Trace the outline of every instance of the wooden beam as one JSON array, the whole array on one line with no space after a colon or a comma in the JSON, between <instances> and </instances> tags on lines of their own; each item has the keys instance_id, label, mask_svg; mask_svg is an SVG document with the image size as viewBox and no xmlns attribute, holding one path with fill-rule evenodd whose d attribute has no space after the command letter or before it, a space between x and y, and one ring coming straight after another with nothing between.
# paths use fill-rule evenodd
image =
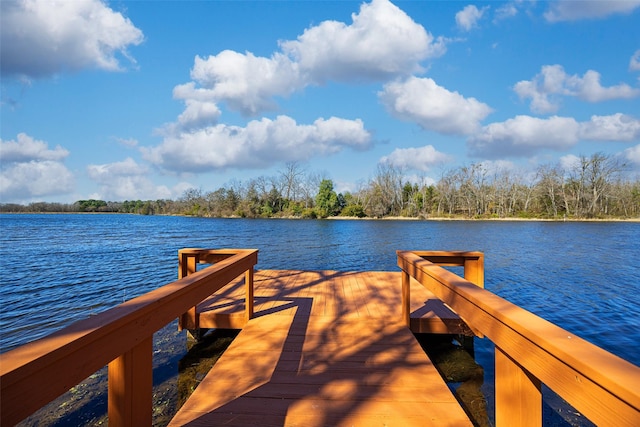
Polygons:
<instances>
[{"instance_id":1,"label":"wooden beam","mask_svg":"<svg viewBox=\"0 0 640 427\"><path fill-rule=\"evenodd\" d=\"M410 327L411 325L411 321L410 317L411 313L411 306L410 302L411 298L410 293L410 278L409 274L403 271L402 274L402 319L403 323Z\"/></svg>"},{"instance_id":2,"label":"wooden beam","mask_svg":"<svg viewBox=\"0 0 640 427\"><path fill-rule=\"evenodd\" d=\"M526 427L542 427L542 403L541 382L496 345L495 350L495 405L496 427L509 427L513 426Z\"/></svg>"},{"instance_id":3,"label":"wooden beam","mask_svg":"<svg viewBox=\"0 0 640 427\"><path fill-rule=\"evenodd\" d=\"M108 364L108 414L110 426L121 427L150 426L152 422L152 364L153 342L152 337L148 337L141 343Z\"/></svg>"},{"instance_id":4,"label":"wooden beam","mask_svg":"<svg viewBox=\"0 0 640 427\"><path fill-rule=\"evenodd\" d=\"M254 317L254 271L252 267L246 271L245 276L245 316L247 322Z\"/></svg>"}]
</instances>

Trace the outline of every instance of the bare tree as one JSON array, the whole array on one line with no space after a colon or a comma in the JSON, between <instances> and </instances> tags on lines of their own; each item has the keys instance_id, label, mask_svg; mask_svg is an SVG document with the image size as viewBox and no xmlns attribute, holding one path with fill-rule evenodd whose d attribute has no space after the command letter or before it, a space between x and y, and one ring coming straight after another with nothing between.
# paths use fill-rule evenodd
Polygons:
<instances>
[{"instance_id":1,"label":"bare tree","mask_svg":"<svg viewBox=\"0 0 640 427\"><path fill-rule=\"evenodd\" d=\"M304 176L304 170L300 163L296 161L287 162L283 170L279 171L280 176L282 180L282 194L286 200L298 201L299 196L303 191L301 187Z\"/></svg>"}]
</instances>

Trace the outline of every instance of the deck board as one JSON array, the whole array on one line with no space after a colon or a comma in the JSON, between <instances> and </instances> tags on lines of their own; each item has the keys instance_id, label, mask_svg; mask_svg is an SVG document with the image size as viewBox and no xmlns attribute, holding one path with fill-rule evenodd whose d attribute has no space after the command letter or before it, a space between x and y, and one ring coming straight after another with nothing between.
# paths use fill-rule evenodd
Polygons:
<instances>
[{"instance_id":1,"label":"deck board","mask_svg":"<svg viewBox=\"0 0 640 427\"><path fill-rule=\"evenodd\" d=\"M468 426L472 424L409 329L400 322L399 275L394 273L346 273L330 271L258 271L255 275L255 317L249 321L169 425L214 425L333 426L352 425L425 426ZM233 297L242 300L242 277L221 291L225 302L211 300L198 307L210 318L216 311L224 310L226 316L238 316L245 303L232 302Z\"/></svg>"}]
</instances>

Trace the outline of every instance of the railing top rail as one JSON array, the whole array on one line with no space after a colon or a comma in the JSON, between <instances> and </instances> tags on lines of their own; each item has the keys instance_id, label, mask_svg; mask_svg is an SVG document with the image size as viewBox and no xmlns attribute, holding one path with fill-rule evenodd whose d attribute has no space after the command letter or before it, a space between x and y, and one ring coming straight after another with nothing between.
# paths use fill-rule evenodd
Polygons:
<instances>
[{"instance_id":1,"label":"railing top rail","mask_svg":"<svg viewBox=\"0 0 640 427\"><path fill-rule=\"evenodd\" d=\"M50 335L0 355L0 398L3 412L21 399L25 402L35 400L34 393L45 403L64 392L159 330L211 294L257 264L257 249L227 250L230 255L208 268L166 285L91 317L74 323Z\"/></svg>"},{"instance_id":2,"label":"railing top rail","mask_svg":"<svg viewBox=\"0 0 640 427\"><path fill-rule=\"evenodd\" d=\"M420 256L420 252L398 251L398 266L404 271L434 292L436 296L453 308L470 326L477 329L499 347L508 351L514 359L557 392L564 389L557 371L550 369L548 365L565 366L577 374L572 381L592 381L635 408L640 408L640 368L498 296L467 281ZM525 348L536 349L534 353L523 351L519 343L523 340L529 341ZM572 401L562 396L579 409Z\"/></svg>"}]
</instances>

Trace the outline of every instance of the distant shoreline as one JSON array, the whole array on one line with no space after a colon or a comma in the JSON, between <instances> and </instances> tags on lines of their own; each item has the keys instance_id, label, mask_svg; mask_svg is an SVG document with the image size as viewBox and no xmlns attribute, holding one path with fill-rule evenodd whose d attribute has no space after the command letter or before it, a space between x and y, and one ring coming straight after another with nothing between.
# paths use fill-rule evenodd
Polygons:
<instances>
[{"instance_id":1,"label":"distant shoreline","mask_svg":"<svg viewBox=\"0 0 640 427\"><path fill-rule=\"evenodd\" d=\"M409 217L391 217L373 218L367 217L361 218L355 217L333 216L325 219L334 220L368 220L413 221L493 221L516 222L640 222L640 218L568 218L564 219L542 218L518 218L514 217L492 218L476 218L454 217L431 217L427 218Z\"/></svg>"},{"instance_id":2,"label":"distant shoreline","mask_svg":"<svg viewBox=\"0 0 640 427\"><path fill-rule=\"evenodd\" d=\"M474 222L487 221L510 222L640 222L640 217L636 218L528 218L511 217L493 218L478 218L456 217L412 217L392 216L376 218L372 217L338 216L331 216L322 219L327 220L350 221L360 220L365 221L439 221L443 222L450 221L470 221ZM0 214L17 215L39 214L46 215L58 214L69 215L75 214L86 215L144 215L135 213L113 212L0 212ZM153 216L175 216L201 218L228 219L257 219L292 220L311 219L293 216L271 217L246 218L238 216L222 216L218 217L198 216L174 214L154 214ZM311 220L322 220L319 217Z\"/></svg>"}]
</instances>

